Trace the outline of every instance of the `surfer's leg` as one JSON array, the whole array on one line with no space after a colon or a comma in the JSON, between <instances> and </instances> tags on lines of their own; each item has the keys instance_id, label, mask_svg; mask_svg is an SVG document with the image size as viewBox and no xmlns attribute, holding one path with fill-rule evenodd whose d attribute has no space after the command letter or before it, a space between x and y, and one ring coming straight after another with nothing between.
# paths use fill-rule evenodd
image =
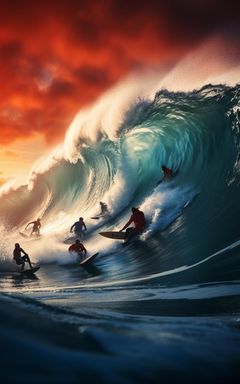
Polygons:
<instances>
[{"instance_id":1,"label":"surfer's leg","mask_svg":"<svg viewBox=\"0 0 240 384\"><path fill-rule=\"evenodd\" d=\"M32 268L32 266L29 256L27 256L27 261L29 264L30 268Z\"/></svg>"},{"instance_id":2,"label":"surfer's leg","mask_svg":"<svg viewBox=\"0 0 240 384\"><path fill-rule=\"evenodd\" d=\"M78 262L82 262L83 261L85 257L84 258L83 252L78 252Z\"/></svg>"},{"instance_id":3,"label":"surfer's leg","mask_svg":"<svg viewBox=\"0 0 240 384\"><path fill-rule=\"evenodd\" d=\"M28 255L24 255L26 256L23 256L23 260L27 262L28 262L30 268L32 268L32 265L30 259Z\"/></svg>"},{"instance_id":4,"label":"surfer's leg","mask_svg":"<svg viewBox=\"0 0 240 384\"><path fill-rule=\"evenodd\" d=\"M126 229L126 234L127 236L131 234L130 233L134 230L134 227L130 227Z\"/></svg>"},{"instance_id":5,"label":"surfer's leg","mask_svg":"<svg viewBox=\"0 0 240 384\"><path fill-rule=\"evenodd\" d=\"M131 240L137 235L139 234L139 231L137 229L133 228L129 228L129 232L127 229L126 234L126 241L124 242L128 243Z\"/></svg>"},{"instance_id":6,"label":"surfer's leg","mask_svg":"<svg viewBox=\"0 0 240 384\"><path fill-rule=\"evenodd\" d=\"M22 260L21 266L22 264L21 271L23 271L25 266L25 262Z\"/></svg>"}]
</instances>

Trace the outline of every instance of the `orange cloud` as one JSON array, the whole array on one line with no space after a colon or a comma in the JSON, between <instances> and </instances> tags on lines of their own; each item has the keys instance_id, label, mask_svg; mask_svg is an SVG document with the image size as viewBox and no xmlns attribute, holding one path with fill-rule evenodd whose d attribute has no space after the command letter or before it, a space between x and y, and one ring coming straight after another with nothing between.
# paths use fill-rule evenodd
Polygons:
<instances>
[{"instance_id":1,"label":"orange cloud","mask_svg":"<svg viewBox=\"0 0 240 384\"><path fill-rule=\"evenodd\" d=\"M4 151L3 155L8 158L14 158L14 159L18 157L18 154L16 152L9 150L5 150L7 151Z\"/></svg>"},{"instance_id":2,"label":"orange cloud","mask_svg":"<svg viewBox=\"0 0 240 384\"><path fill-rule=\"evenodd\" d=\"M216 29L220 30L224 39L228 39L236 47L235 52L239 52L239 24L240 6L231 0L227 3L214 0L210 4L205 0L192 2L188 0L175 1L168 5L166 1L155 0L128 2L122 0L70 1L50 1L46 9L42 4L26 0L11 2L2 0L0 7L0 80L1 85L0 104L1 145L8 144L19 138L26 138L38 133L43 134L47 143L54 143L62 138L68 125L81 107L93 101L105 90L132 70L165 63L171 65L196 44ZM236 53L234 60L240 61L239 53Z\"/></svg>"},{"instance_id":3,"label":"orange cloud","mask_svg":"<svg viewBox=\"0 0 240 384\"><path fill-rule=\"evenodd\" d=\"M0 186L4 184L6 181L6 179L0 177Z\"/></svg>"}]
</instances>

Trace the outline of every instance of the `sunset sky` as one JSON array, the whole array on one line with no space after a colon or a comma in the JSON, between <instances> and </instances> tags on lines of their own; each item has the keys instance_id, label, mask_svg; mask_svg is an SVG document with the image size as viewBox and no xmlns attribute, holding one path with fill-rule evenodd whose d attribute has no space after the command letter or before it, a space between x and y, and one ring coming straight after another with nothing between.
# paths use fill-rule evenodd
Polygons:
<instances>
[{"instance_id":1,"label":"sunset sky","mask_svg":"<svg viewBox=\"0 0 240 384\"><path fill-rule=\"evenodd\" d=\"M149 68L156 68L163 65L171 67L195 47L216 32L224 45L233 47L231 59L240 62L239 50L240 30L240 6L237 1L205 0L175 0L171 1L151 0L95 0L44 1L40 2L19 0L6 1L0 0L0 126L1 130L0 151L0 184L13 177L26 173L36 159L45 151L61 141L71 121L79 110L95 101L102 93L130 73Z\"/></svg>"}]
</instances>

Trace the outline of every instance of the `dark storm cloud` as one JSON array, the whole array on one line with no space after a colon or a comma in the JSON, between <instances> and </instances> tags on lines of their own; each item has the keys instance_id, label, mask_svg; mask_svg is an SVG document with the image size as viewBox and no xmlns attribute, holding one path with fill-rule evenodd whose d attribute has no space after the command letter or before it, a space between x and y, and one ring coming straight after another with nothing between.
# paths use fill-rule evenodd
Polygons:
<instances>
[{"instance_id":1,"label":"dark storm cloud","mask_svg":"<svg viewBox=\"0 0 240 384\"><path fill-rule=\"evenodd\" d=\"M213 33L220 33L221 39L228 42L232 60L239 60L239 24L240 4L232 1L180 0L165 1L149 0L128 1L121 0L75 1L51 1L44 3L22 0L9 1L1 0L0 5L0 73L1 90L0 97L0 123L3 143L10 143L13 139L30 136L37 131L42 132L50 143L61 139L69 123L80 108L93 101L110 86L134 69L162 65L176 62L188 51Z\"/></svg>"}]
</instances>

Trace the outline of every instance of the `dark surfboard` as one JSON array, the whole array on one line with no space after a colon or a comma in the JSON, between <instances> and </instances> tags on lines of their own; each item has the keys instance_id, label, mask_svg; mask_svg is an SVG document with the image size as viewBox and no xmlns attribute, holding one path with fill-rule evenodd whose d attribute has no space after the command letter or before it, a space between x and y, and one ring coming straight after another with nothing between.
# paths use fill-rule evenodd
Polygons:
<instances>
[{"instance_id":1,"label":"dark surfboard","mask_svg":"<svg viewBox=\"0 0 240 384\"><path fill-rule=\"evenodd\" d=\"M88 257L82 261L80 263L81 266L84 266L92 262L99 253L98 251L97 253Z\"/></svg>"},{"instance_id":2,"label":"dark surfboard","mask_svg":"<svg viewBox=\"0 0 240 384\"><path fill-rule=\"evenodd\" d=\"M106 232L100 232L99 234L104 237L106 237L112 239L121 240L125 240L126 238L126 232L114 231L108 231Z\"/></svg>"},{"instance_id":3,"label":"dark surfboard","mask_svg":"<svg viewBox=\"0 0 240 384\"><path fill-rule=\"evenodd\" d=\"M29 269L24 270L20 272L22 274L20 275L28 276L32 276L40 269L39 265L38 267L34 267Z\"/></svg>"}]
</instances>

